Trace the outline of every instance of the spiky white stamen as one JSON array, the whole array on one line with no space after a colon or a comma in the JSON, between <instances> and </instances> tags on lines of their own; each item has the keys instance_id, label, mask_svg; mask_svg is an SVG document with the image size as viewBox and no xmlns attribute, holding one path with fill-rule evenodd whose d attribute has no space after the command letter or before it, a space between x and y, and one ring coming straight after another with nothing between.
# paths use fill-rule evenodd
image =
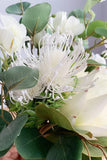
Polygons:
<instances>
[{"instance_id":1,"label":"spiky white stamen","mask_svg":"<svg viewBox=\"0 0 107 160\"><path fill-rule=\"evenodd\" d=\"M51 93L51 95L55 100L55 93L56 93L61 97L63 98L62 93L64 92L68 92L73 91L74 86L75 84L74 80L77 73L85 68L87 64L88 55L84 50L82 42L82 39L80 39L72 46L72 37L68 35L60 35L56 33L52 35L47 35L42 38L39 44L39 57L36 53L36 56L29 54L29 48L24 50L26 51L25 52L26 58L22 58L22 57L18 55L18 60L13 63L13 67L15 65L26 65L32 68L38 68L39 72L39 78L38 82L36 86L30 89L24 90L20 90L20 94L21 95L23 96L23 99L21 99L21 103L23 103L23 101L28 102L31 98L31 100L37 96L41 96L40 95L43 91ZM13 92L15 91L11 91L10 94L11 95L13 99L17 100L16 92L19 92L19 91ZM73 51L71 52L70 48L71 46L73 47ZM42 47L40 47L40 44L42 44Z\"/></svg>"}]
</instances>

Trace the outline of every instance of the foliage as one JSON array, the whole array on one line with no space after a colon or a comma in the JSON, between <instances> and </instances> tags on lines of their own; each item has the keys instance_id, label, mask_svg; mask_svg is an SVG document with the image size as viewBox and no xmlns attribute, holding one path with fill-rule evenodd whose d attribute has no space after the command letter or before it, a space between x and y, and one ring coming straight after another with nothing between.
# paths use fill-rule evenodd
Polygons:
<instances>
[{"instance_id":1,"label":"foliage","mask_svg":"<svg viewBox=\"0 0 107 160\"><path fill-rule=\"evenodd\" d=\"M104 107L106 100L106 95L104 86L107 82L106 73L104 79L98 75L99 79L103 81L100 88L98 88L97 92L101 92L101 96L88 99L87 96L90 91L97 82L98 78L96 78L98 73L106 68L107 46L107 22L100 20L94 20L95 14L92 9L96 4L102 2L102 0L87 0L84 10L79 9L71 11L68 15L64 12L59 12L51 16L51 5L47 2L34 5L30 7L30 3L21 1L6 8L7 13L21 16L18 24L12 16L10 20L5 15L0 17L1 26L0 27L0 48L2 55L0 58L0 83L1 87L0 100L1 109L0 110L0 157L6 154L14 143L20 155L25 159L46 160L100 160L103 155L107 160L107 134L106 115L104 114L101 120L101 115L105 112ZM102 57L94 54L92 50L103 45L106 49L102 51ZM97 103L98 108L93 118L92 106L94 111ZM92 46L90 48L89 37L94 38ZM4 104L8 106L8 111L4 111ZM103 104L102 106L96 102L96 99ZM87 113L91 116L86 118ZM99 128L103 130L101 134ZM97 123L97 115L99 120ZM92 122L94 118L95 123Z\"/></svg>"}]
</instances>

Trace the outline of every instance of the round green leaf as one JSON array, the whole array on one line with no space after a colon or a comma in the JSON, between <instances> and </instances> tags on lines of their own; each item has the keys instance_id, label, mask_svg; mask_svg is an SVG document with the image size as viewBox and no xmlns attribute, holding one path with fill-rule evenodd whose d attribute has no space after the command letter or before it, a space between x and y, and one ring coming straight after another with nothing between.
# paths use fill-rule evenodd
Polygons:
<instances>
[{"instance_id":1,"label":"round green leaf","mask_svg":"<svg viewBox=\"0 0 107 160\"><path fill-rule=\"evenodd\" d=\"M58 143L57 143L50 149L48 154L46 160L81 160L82 156L82 153L83 145L80 139L76 136L72 136L70 137L60 137Z\"/></svg>"},{"instance_id":2,"label":"round green leaf","mask_svg":"<svg viewBox=\"0 0 107 160\"><path fill-rule=\"evenodd\" d=\"M31 88L35 86L38 80L39 74L38 70L37 69L33 69L25 66L18 66L11 68L8 70L4 72L0 73L0 80L4 82L5 82L5 84L8 90L15 90L22 89Z\"/></svg>"},{"instance_id":3,"label":"round green leaf","mask_svg":"<svg viewBox=\"0 0 107 160\"><path fill-rule=\"evenodd\" d=\"M100 34L96 34L95 31L95 29L99 27L103 27L103 28L107 29L107 22L102 21L98 20L94 21L93 22L89 24L87 31L87 36L91 35L92 33L93 35L93 36L97 37L101 37Z\"/></svg>"},{"instance_id":4,"label":"round green leaf","mask_svg":"<svg viewBox=\"0 0 107 160\"><path fill-rule=\"evenodd\" d=\"M4 110L3 111L3 115L4 119L8 122L11 122L13 120L11 114L8 112ZM3 120L1 116L0 117L0 133L2 129L7 126L7 123ZM0 110L0 116L1 114L1 108Z\"/></svg>"},{"instance_id":5,"label":"round green leaf","mask_svg":"<svg viewBox=\"0 0 107 160\"><path fill-rule=\"evenodd\" d=\"M22 22L26 27L28 31L32 36L34 32L35 33L36 33L41 31L45 26L48 22L49 16L51 9L51 8L50 4L46 3L40 3L42 4L38 4L32 7L27 9L24 14L22 18Z\"/></svg>"},{"instance_id":6,"label":"round green leaf","mask_svg":"<svg viewBox=\"0 0 107 160\"><path fill-rule=\"evenodd\" d=\"M13 143L16 138L20 133L21 130L25 124L28 118L28 117L27 115L23 115L16 118L16 119L12 121L9 125L0 132L0 151L3 151L8 149Z\"/></svg>"},{"instance_id":7,"label":"round green leaf","mask_svg":"<svg viewBox=\"0 0 107 160\"><path fill-rule=\"evenodd\" d=\"M89 150L91 156L94 157L100 157L104 156L101 150L98 148L91 145L87 142L85 142ZM107 155L107 137L97 137L97 140L95 141L91 141L91 143L95 144L99 144L105 147L104 149L103 147L103 149ZM86 155L88 155L86 148L84 146L83 153Z\"/></svg>"},{"instance_id":8,"label":"round green leaf","mask_svg":"<svg viewBox=\"0 0 107 160\"><path fill-rule=\"evenodd\" d=\"M72 127L70 122L67 118L67 117L64 116L60 111L55 109L56 108L50 108L47 106L43 104L41 104L36 107L36 112L37 116L38 116L43 120L49 120L55 124L58 125L63 128L70 130L72 130Z\"/></svg>"},{"instance_id":9,"label":"round green leaf","mask_svg":"<svg viewBox=\"0 0 107 160\"><path fill-rule=\"evenodd\" d=\"M102 27L97 27L95 30L96 33L107 38L107 29L106 29Z\"/></svg>"},{"instance_id":10,"label":"round green leaf","mask_svg":"<svg viewBox=\"0 0 107 160\"><path fill-rule=\"evenodd\" d=\"M46 158L46 156L48 152L49 148L50 149L52 145L52 143L51 143L41 136L37 129L35 128L23 128L21 132L20 137L19 135L15 141L15 145L19 153L23 158L28 159L41 159Z\"/></svg>"},{"instance_id":11,"label":"round green leaf","mask_svg":"<svg viewBox=\"0 0 107 160\"><path fill-rule=\"evenodd\" d=\"M6 12L10 14L22 15L23 14L21 8L21 3L15 3L17 4L10 5L10 6L6 8ZM25 11L31 4L28 2L22 2L23 7L23 11Z\"/></svg>"},{"instance_id":12,"label":"round green leaf","mask_svg":"<svg viewBox=\"0 0 107 160\"><path fill-rule=\"evenodd\" d=\"M0 151L0 157L4 156L9 150L12 146L12 144L9 148L3 151Z\"/></svg>"},{"instance_id":13,"label":"round green leaf","mask_svg":"<svg viewBox=\"0 0 107 160\"><path fill-rule=\"evenodd\" d=\"M68 17L73 16L74 16L79 19L80 19L81 22L84 22L84 12L85 11L81 10L77 9L79 10L73 10L73 11L69 13Z\"/></svg>"}]
</instances>

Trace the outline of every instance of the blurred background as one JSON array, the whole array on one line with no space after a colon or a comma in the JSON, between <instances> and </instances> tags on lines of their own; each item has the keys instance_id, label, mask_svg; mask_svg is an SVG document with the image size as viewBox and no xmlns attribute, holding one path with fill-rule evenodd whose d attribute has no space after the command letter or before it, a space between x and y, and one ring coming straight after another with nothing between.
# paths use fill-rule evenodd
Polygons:
<instances>
[{"instance_id":1,"label":"blurred background","mask_svg":"<svg viewBox=\"0 0 107 160\"><path fill-rule=\"evenodd\" d=\"M52 8L52 13L56 13L58 11L65 11L69 13L70 12L75 9L83 9L85 4L87 0L21 0L23 1L27 1L31 3L32 5L43 2L47 2L51 4ZM93 8L97 16L96 15L96 19L107 20L107 0L103 2L98 4ZM0 11L3 15L5 12L5 8L10 5L14 3L20 2L20 0L0 0Z\"/></svg>"}]
</instances>

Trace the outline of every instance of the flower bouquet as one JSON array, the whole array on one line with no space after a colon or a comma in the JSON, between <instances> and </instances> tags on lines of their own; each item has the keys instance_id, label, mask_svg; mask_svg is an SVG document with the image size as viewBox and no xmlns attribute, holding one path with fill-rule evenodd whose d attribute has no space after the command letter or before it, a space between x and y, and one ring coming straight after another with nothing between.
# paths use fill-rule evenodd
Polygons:
<instances>
[{"instance_id":1,"label":"flower bouquet","mask_svg":"<svg viewBox=\"0 0 107 160\"><path fill-rule=\"evenodd\" d=\"M0 81L1 89L0 102L1 106L0 113L0 157L6 154L13 144L15 145L19 153L24 159L47 160L101 160L101 156L107 158L107 78L107 67L106 63L107 49L107 22L99 20L94 20L95 14L91 8L97 3L103 2L100 0L88 0L83 10L73 10L68 16L66 12L59 12L53 15L50 15L51 7L49 3L43 3L30 7L30 3L21 1L20 3L14 4L6 8L6 12L12 14L16 14L21 16L19 23L11 15L4 15L0 14L0 48L1 52L0 63ZM100 55L95 53L94 47L95 48L103 45L104 47ZM90 45L89 41L90 37L94 38L93 43ZM8 106L8 111L5 110L4 105Z\"/></svg>"}]
</instances>

